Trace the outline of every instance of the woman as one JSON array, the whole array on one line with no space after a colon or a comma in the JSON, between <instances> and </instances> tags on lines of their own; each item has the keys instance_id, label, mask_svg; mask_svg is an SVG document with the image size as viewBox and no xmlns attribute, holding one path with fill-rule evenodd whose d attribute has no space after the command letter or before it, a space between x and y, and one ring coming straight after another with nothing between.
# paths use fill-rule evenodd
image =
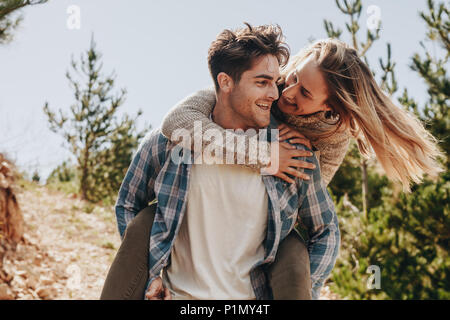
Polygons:
<instances>
[{"instance_id":1,"label":"woman","mask_svg":"<svg viewBox=\"0 0 450 320\"><path fill-rule=\"evenodd\" d=\"M378 86L369 68L361 61L356 51L343 42L335 39L318 40L292 58L290 64L281 71L280 98L272 107L273 115L286 124L280 125L280 142L290 138L290 143L302 143L317 150L323 181L328 184L341 164L348 148L351 137L356 138L360 152L367 157L374 151L390 180L402 183L404 191L409 191L411 181L419 183L425 174L434 177L442 170L436 159L441 155L434 137L427 132L416 117L395 105L392 101ZM192 134L194 121L201 121L203 132L212 128L225 131L208 118L215 104L215 91L211 89L200 91L184 100L168 113L162 123L162 133L170 139L177 128L187 128ZM292 167L307 168L307 163L292 158L288 144L281 144L279 170L275 175L288 182L293 183L292 175L303 179L307 178L304 173ZM252 167L259 168L264 166L263 161ZM238 157L237 150L234 157Z\"/></svg>"}]
</instances>

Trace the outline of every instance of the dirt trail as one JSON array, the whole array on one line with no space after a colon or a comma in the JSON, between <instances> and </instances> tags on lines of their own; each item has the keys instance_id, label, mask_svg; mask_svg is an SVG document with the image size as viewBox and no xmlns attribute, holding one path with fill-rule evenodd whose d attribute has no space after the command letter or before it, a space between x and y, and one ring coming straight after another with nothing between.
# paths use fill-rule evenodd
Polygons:
<instances>
[{"instance_id":1,"label":"dirt trail","mask_svg":"<svg viewBox=\"0 0 450 320\"><path fill-rule=\"evenodd\" d=\"M0 299L98 299L100 295L108 270L120 245L120 238L117 230L113 208L105 208L97 206L91 206L85 202L60 192L51 191L44 187L36 186L19 192L17 196L24 215L25 225L25 241L17 246L16 250L9 250L4 259L4 269L0 275L10 286L0 285ZM326 286L322 291L322 299L336 299L337 295L332 294Z\"/></svg>"},{"instance_id":2,"label":"dirt trail","mask_svg":"<svg viewBox=\"0 0 450 320\"><path fill-rule=\"evenodd\" d=\"M120 239L116 228L115 219L112 208L91 207L86 203L80 200L71 198L63 193L50 191L43 187L37 187L30 190L23 190L17 195L24 215L25 225L25 241L17 246L16 251L10 251L6 257L4 269L8 275L13 277L10 284L16 299L98 299L109 267L120 244Z\"/></svg>"}]
</instances>

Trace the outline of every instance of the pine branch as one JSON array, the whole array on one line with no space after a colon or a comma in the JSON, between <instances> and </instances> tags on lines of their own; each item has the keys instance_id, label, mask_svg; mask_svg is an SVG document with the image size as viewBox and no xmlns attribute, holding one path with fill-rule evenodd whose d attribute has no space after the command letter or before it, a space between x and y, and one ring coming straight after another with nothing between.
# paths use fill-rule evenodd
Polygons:
<instances>
[{"instance_id":1,"label":"pine branch","mask_svg":"<svg viewBox=\"0 0 450 320\"><path fill-rule=\"evenodd\" d=\"M398 87L394 71L395 64L391 60L391 47L389 42L387 45L387 62L385 63L384 64L382 58L379 58L379 60L380 66L383 71L383 74L381 78L381 82L380 87L391 95L392 95L397 91ZM389 81L389 75L390 77L390 84Z\"/></svg>"},{"instance_id":2,"label":"pine branch","mask_svg":"<svg viewBox=\"0 0 450 320\"><path fill-rule=\"evenodd\" d=\"M342 33L342 30L339 28L335 29L331 21L325 20L324 21L324 26L327 33L328 37L333 38L335 38L339 39Z\"/></svg>"},{"instance_id":3,"label":"pine branch","mask_svg":"<svg viewBox=\"0 0 450 320\"><path fill-rule=\"evenodd\" d=\"M26 6L41 4L45 3L49 0L1 0L0 3L0 20L4 19L5 17L13 12Z\"/></svg>"},{"instance_id":4,"label":"pine branch","mask_svg":"<svg viewBox=\"0 0 450 320\"><path fill-rule=\"evenodd\" d=\"M0 44L5 44L11 41L13 37L12 33L19 25L23 19L22 16L19 16L14 19L11 18L12 14L19 11L26 6L41 4L47 2L47 0L0 0Z\"/></svg>"}]
</instances>

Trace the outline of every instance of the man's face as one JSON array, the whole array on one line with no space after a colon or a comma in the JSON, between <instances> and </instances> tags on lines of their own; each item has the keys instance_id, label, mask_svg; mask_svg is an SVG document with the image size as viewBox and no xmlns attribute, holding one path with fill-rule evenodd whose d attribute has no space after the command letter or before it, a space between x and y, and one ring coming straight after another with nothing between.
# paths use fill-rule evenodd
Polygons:
<instances>
[{"instance_id":1,"label":"man's face","mask_svg":"<svg viewBox=\"0 0 450 320\"><path fill-rule=\"evenodd\" d=\"M272 103L277 99L279 95L276 83L280 79L279 64L277 58L272 55L266 55L254 60L252 67L244 72L241 77L239 83L235 83L230 95L230 105L236 115L236 120L244 130L251 128L255 129L267 127L270 122L270 112Z\"/></svg>"}]
</instances>

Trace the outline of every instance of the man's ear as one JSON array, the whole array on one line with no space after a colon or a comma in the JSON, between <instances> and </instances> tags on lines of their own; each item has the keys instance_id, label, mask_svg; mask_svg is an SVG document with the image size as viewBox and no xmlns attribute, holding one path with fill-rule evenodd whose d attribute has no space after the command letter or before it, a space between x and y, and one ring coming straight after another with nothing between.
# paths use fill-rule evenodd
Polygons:
<instances>
[{"instance_id":1,"label":"man's ear","mask_svg":"<svg viewBox=\"0 0 450 320\"><path fill-rule=\"evenodd\" d=\"M225 92L226 93L230 93L231 91L234 87L234 82L232 78L227 74L223 72L220 72L217 76L217 80L221 91Z\"/></svg>"}]
</instances>

